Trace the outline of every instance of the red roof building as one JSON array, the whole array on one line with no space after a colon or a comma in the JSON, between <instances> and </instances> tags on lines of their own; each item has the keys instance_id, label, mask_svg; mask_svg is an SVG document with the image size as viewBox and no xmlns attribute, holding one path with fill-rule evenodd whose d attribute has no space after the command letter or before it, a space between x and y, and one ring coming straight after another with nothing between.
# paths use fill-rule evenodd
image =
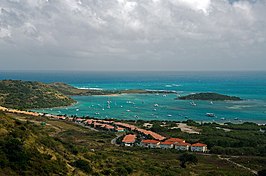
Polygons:
<instances>
[{"instance_id":1,"label":"red roof building","mask_svg":"<svg viewBox=\"0 0 266 176\"><path fill-rule=\"evenodd\" d=\"M170 138L165 141L171 142L184 143L186 141L184 139L178 138Z\"/></svg>"},{"instance_id":2,"label":"red roof building","mask_svg":"<svg viewBox=\"0 0 266 176\"><path fill-rule=\"evenodd\" d=\"M191 147L191 151L198 152L207 152L207 145L202 143L194 143L196 144L192 144Z\"/></svg>"},{"instance_id":3,"label":"red roof building","mask_svg":"<svg viewBox=\"0 0 266 176\"><path fill-rule=\"evenodd\" d=\"M126 146L132 146L133 144L134 142L135 144L136 139L136 135L134 134L128 134L130 135L126 135L123 139L122 141L125 145Z\"/></svg>"},{"instance_id":4,"label":"red roof building","mask_svg":"<svg viewBox=\"0 0 266 176\"><path fill-rule=\"evenodd\" d=\"M159 146L159 144L160 142L156 140L142 140L140 145L143 147L152 148L158 148Z\"/></svg>"}]
</instances>

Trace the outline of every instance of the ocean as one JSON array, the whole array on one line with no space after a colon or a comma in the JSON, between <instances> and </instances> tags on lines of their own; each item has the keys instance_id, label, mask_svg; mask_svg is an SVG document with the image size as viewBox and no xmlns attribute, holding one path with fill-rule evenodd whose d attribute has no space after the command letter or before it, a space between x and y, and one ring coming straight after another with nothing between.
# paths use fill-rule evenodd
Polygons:
<instances>
[{"instance_id":1,"label":"ocean","mask_svg":"<svg viewBox=\"0 0 266 176\"><path fill-rule=\"evenodd\" d=\"M82 116L89 116L99 118L112 118L130 120L138 119L149 120L171 120L180 121L189 120L215 122L221 123L228 122L239 123L249 121L249 122L266 123L266 72L47 72L24 72L0 71L0 79L16 79L23 80L40 81L48 83L53 82L64 82L72 85L78 88L89 89L118 90L131 89L172 90L177 92L177 94L126 94L115 96L72 96L78 103L72 106L60 108L42 109L34 110L40 112L44 112L54 114L62 114ZM175 100L176 97L199 92L214 92L233 96L237 96L245 100L242 101L219 101L215 102L205 101L194 101L194 106L191 101L183 100ZM216 117L208 117L205 113L214 113Z\"/></svg>"}]
</instances>

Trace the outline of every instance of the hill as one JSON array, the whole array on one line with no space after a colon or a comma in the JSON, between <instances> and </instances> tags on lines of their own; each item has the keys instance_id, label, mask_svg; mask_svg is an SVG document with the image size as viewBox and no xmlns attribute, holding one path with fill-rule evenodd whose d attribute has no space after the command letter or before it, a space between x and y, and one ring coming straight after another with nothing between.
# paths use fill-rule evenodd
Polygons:
<instances>
[{"instance_id":1,"label":"hill","mask_svg":"<svg viewBox=\"0 0 266 176\"><path fill-rule=\"evenodd\" d=\"M122 176L130 175L135 176L164 175L173 176L178 175L182 176L193 175L232 175L236 176L253 175L249 171L236 167L214 155L213 156L196 154L198 161L198 165L188 165L186 169L182 168L178 159L182 153L176 151L155 149L146 149L135 147L116 147L109 142L115 137L114 133L99 131L93 131L71 122L51 119L44 117L35 117L13 114L5 114L0 112L0 175L95 175L105 175ZM47 125L42 125L44 121Z\"/></svg>"},{"instance_id":2,"label":"hill","mask_svg":"<svg viewBox=\"0 0 266 176\"><path fill-rule=\"evenodd\" d=\"M59 92L49 85L43 83L37 82L26 81L14 80L2 80L4 81L0 81L0 106L3 106L9 108L23 109L36 108L47 108L52 107L65 106L70 105L75 102L74 100L70 98Z\"/></svg>"},{"instance_id":3,"label":"hill","mask_svg":"<svg viewBox=\"0 0 266 176\"><path fill-rule=\"evenodd\" d=\"M197 94L192 94L184 96L182 96L175 99L188 100L201 100L218 101L239 101L242 99L240 98L235 96L221 95L223 94L213 93L195 93Z\"/></svg>"}]
</instances>

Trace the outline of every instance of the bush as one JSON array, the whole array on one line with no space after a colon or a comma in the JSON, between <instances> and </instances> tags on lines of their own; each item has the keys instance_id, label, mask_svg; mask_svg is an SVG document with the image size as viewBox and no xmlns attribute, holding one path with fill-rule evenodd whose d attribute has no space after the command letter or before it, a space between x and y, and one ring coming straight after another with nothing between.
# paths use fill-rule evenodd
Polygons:
<instances>
[{"instance_id":1,"label":"bush","mask_svg":"<svg viewBox=\"0 0 266 176\"><path fill-rule=\"evenodd\" d=\"M74 166L78 168L87 173L92 173L92 168L89 162L81 159L78 160L73 163Z\"/></svg>"}]
</instances>

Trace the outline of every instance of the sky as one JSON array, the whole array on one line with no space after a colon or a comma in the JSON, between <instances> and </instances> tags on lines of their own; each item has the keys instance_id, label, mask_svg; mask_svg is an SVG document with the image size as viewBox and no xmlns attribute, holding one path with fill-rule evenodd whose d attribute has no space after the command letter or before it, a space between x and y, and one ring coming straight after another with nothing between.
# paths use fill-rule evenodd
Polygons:
<instances>
[{"instance_id":1,"label":"sky","mask_svg":"<svg viewBox=\"0 0 266 176\"><path fill-rule=\"evenodd\" d=\"M51 70L110 71L196 71L251 70L266 70L266 0L0 0L0 70Z\"/></svg>"}]
</instances>

